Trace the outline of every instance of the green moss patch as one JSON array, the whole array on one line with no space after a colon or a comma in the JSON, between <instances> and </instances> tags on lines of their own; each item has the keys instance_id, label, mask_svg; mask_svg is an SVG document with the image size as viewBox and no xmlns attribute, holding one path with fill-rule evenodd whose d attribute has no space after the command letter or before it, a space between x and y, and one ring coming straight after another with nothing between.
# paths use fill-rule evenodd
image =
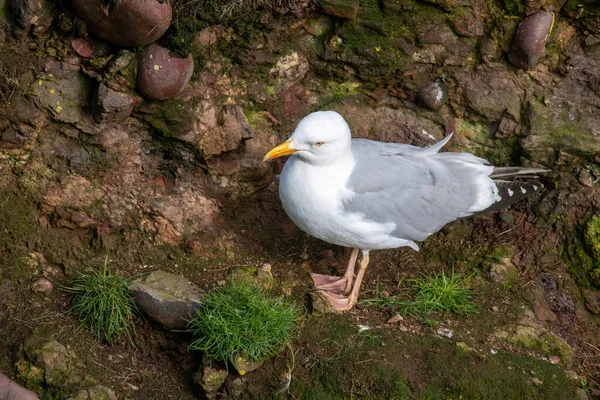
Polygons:
<instances>
[{"instance_id":1,"label":"green moss patch","mask_svg":"<svg viewBox=\"0 0 600 400\"><path fill-rule=\"evenodd\" d=\"M441 339L427 333L423 335L404 334L387 329L371 328L366 336L359 326L353 325L343 316L328 317L329 321L310 320L303 329L299 340L302 347L296 354L296 369L289 392L299 399L346 399L355 397L373 399L486 399L563 399L574 398L578 383L567 377L561 367L539 359L499 352L491 355L489 349L477 350L470 347L466 350L452 341Z\"/></svg>"}]
</instances>

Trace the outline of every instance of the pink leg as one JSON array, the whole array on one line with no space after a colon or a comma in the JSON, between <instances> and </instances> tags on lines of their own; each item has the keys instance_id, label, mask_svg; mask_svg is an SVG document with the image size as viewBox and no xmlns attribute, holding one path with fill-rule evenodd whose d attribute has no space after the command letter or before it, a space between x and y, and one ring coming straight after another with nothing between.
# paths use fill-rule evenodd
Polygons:
<instances>
[{"instance_id":1,"label":"pink leg","mask_svg":"<svg viewBox=\"0 0 600 400\"><path fill-rule=\"evenodd\" d=\"M365 272L369 262L369 257L368 253L363 253L363 257L360 264L358 273L351 292L349 296L345 296L338 294L325 291L319 291L329 302L333 310L338 311L347 311L353 308L357 302L360 289Z\"/></svg>"},{"instance_id":2,"label":"pink leg","mask_svg":"<svg viewBox=\"0 0 600 400\"><path fill-rule=\"evenodd\" d=\"M353 248L346 271L343 277L325 275L321 274L311 274L314 285L317 289L335 294L348 293L351 289L356 261L359 248Z\"/></svg>"}]
</instances>

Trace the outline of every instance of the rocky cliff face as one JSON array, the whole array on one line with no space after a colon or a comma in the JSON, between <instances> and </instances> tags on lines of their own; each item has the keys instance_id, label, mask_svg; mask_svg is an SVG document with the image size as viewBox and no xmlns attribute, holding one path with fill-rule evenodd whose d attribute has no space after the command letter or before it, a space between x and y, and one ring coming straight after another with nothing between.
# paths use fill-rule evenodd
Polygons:
<instances>
[{"instance_id":1,"label":"rocky cliff face","mask_svg":"<svg viewBox=\"0 0 600 400\"><path fill-rule=\"evenodd\" d=\"M92 37L67 6L42 1L8 2L4 5L3 86L4 103L0 144L6 161L2 165L18 175L31 175L34 167L46 171L36 171L35 195L51 225L88 229L144 230L163 242L175 244L193 231L213 229L220 211L213 192L236 196L260 191L274 178L270 166L261 163L261 155L290 131L298 119L314 109L333 108L345 113L357 136L425 144L452 131L458 132L455 148L469 148L497 163L541 165L566 172L591 161L600 148L599 111L600 48L595 18L587 9L562 2L473 3L383 2L299 4L281 14L259 11L236 22L202 20L203 15L189 16L182 10L167 37L170 42L185 42L196 62L194 77L183 93L164 101L144 101L135 89L136 51L105 44ZM507 57L517 27L523 18L542 9L555 12L554 26L539 62L526 71L514 68ZM417 100L420 90L438 79L446 102L433 112ZM531 29L550 29L552 22L543 21ZM178 65L173 64L171 73L179 74Z\"/></svg>"}]
</instances>

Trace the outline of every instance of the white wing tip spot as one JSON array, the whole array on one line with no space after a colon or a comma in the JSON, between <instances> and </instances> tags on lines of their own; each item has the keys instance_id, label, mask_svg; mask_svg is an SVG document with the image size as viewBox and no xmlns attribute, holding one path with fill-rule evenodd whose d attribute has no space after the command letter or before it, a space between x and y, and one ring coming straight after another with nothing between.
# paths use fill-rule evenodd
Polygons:
<instances>
[{"instance_id":1,"label":"white wing tip spot","mask_svg":"<svg viewBox=\"0 0 600 400\"><path fill-rule=\"evenodd\" d=\"M514 193L511 189L507 189L508 191L509 197L512 197Z\"/></svg>"},{"instance_id":2,"label":"white wing tip spot","mask_svg":"<svg viewBox=\"0 0 600 400\"><path fill-rule=\"evenodd\" d=\"M537 191L538 190L538 186L537 185L533 185L534 191Z\"/></svg>"},{"instance_id":3,"label":"white wing tip spot","mask_svg":"<svg viewBox=\"0 0 600 400\"><path fill-rule=\"evenodd\" d=\"M526 194L527 191L524 187L520 187L521 192L524 194Z\"/></svg>"}]
</instances>

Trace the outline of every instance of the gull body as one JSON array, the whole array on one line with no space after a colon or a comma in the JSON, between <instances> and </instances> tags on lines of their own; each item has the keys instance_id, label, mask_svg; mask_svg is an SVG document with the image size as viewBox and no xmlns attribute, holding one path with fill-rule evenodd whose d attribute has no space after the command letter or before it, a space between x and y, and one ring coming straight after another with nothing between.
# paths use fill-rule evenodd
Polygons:
<instances>
[{"instance_id":1,"label":"gull body","mask_svg":"<svg viewBox=\"0 0 600 400\"><path fill-rule=\"evenodd\" d=\"M538 182L508 181L504 179L518 177L530 177L545 170L516 168L495 168L485 160L468 153L439 152L451 136L429 147L422 148L405 144L387 143L362 139L352 139L349 126L340 114L332 111L314 112L302 119L289 139L266 155L265 160L291 154L284 167L280 179L279 194L285 211L298 227L313 236L330 243L354 249L345 276L340 278L313 274L313 280L319 292L327 298L336 311L350 310L356 302L370 250L394 248L408 246L418 251L417 241L422 241L451 221L498 208L515 202L538 190L542 186ZM353 287L354 265L359 248L364 255Z\"/></svg>"}]
</instances>

